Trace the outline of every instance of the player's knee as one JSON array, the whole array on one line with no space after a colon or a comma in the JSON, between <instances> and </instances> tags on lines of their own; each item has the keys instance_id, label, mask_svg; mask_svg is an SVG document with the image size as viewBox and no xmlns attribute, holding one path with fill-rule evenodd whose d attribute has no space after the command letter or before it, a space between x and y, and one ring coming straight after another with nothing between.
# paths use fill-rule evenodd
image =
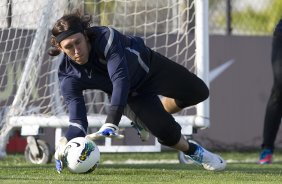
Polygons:
<instances>
[{"instance_id":1,"label":"player's knee","mask_svg":"<svg viewBox=\"0 0 282 184\"><path fill-rule=\"evenodd\" d=\"M179 134L172 134L174 135L169 135L166 137L164 137L158 138L158 142L163 145L171 147L170 146L176 145L179 141L181 136L181 134L177 135Z\"/></svg>"},{"instance_id":2,"label":"player's knee","mask_svg":"<svg viewBox=\"0 0 282 184\"><path fill-rule=\"evenodd\" d=\"M198 99L198 103L203 101L207 99L209 96L209 90L206 84L203 83L203 84L200 89L199 89L197 93Z\"/></svg>"},{"instance_id":3,"label":"player's knee","mask_svg":"<svg viewBox=\"0 0 282 184\"><path fill-rule=\"evenodd\" d=\"M163 145L167 146L171 146L175 145L179 142L181 135L181 127L179 126L175 126L175 128L171 129L166 129L166 131L162 131L160 135L156 136L158 138L158 142ZM176 125L178 125L177 122Z\"/></svg>"},{"instance_id":4,"label":"player's knee","mask_svg":"<svg viewBox=\"0 0 282 184\"><path fill-rule=\"evenodd\" d=\"M205 100L209 97L209 90L207 86L203 83L202 84L200 87L199 86L195 93L191 96L187 97L186 100L181 100L175 99L175 102L178 107L182 109L187 107L195 105Z\"/></svg>"}]
</instances>

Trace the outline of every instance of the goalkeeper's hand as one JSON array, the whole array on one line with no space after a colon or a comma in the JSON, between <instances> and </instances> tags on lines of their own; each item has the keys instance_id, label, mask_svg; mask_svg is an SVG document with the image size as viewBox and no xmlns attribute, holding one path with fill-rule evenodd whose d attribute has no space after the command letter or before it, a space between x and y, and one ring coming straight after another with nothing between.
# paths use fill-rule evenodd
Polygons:
<instances>
[{"instance_id":1,"label":"goalkeeper's hand","mask_svg":"<svg viewBox=\"0 0 282 184\"><path fill-rule=\"evenodd\" d=\"M95 140L106 137L121 139L124 138L124 135L119 134L118 131L119 130L118 126L115 125L111 123L105 123L99 130L99 131L88 135L85 137L93 141L94 140Z\"/></svg>"},{"instance_id":2,"label":"goalkeeper's hand","mask_svg":"<svg viewBox=\"0 0 282 184\"><path fill-rule=\"evenodd\" d=\"M58 145L54 156L55 158L56 169L59 174L62 172L63 168L63 161L62 161L63 159L65 147L68 141L67 140L65 137L62 137L60 140Z\"/></svg>"}]
</instances>

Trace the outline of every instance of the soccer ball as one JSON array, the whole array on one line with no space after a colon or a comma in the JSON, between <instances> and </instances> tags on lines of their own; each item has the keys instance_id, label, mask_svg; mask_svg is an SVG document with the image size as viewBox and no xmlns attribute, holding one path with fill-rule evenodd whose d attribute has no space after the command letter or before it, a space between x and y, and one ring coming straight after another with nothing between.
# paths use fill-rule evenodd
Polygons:
<instances>
[{"instance_id":1,"label":"soccer ball","mask_svg":"<svg viewBox=\"0 0 282 184\"><path fill-rule=\"evenodd\" d=\"M62 162L63 160L63 165L67 167L72 173L86 173L94 171L97 167L99 163L100 159L100 152L98 148L94 142L90 140L83 137L76 137L69 141L66 146L64 152Z\"/></svg>"}]
</instances>

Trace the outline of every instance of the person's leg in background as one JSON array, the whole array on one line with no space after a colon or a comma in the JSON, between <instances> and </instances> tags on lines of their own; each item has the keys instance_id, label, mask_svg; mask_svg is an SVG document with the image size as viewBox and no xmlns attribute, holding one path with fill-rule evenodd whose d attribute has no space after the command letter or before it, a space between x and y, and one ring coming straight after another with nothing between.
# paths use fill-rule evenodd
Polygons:
<instances>
[{"instance_id":1,"label":"person's leg in background","mask_svg":"<svg viewBox=\"0 0 282 184\"><path fill-rule=\"evenodd\" d=\"M272 63L273 79L274 79L270 97L269 98L266 108L264 123L263 136L262 150L260 155L259 162L261 164L270 164L272 161L272 157L274 149L274 144L279 128L281 122L282 112L282 31L278 29L274 33L272 46L271 65Z\"/></svg>"}]
</instances>

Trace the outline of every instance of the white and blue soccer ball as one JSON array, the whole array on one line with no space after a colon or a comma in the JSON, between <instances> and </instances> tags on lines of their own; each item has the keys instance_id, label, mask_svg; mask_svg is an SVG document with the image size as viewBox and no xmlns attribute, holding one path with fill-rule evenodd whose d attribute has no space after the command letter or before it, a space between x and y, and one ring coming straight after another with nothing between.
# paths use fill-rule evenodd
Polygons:
<instances>
[{"instance_id":1,"label":"white and blue soccer ball","mask_svg":"<svg viewBox=\"0 0 282 184\"><path fill-rule=\"evenodd\" d=\"M65 166L73 173L84 173L93 172L97 167L99 163L100 159L100 152L96 144L92 141L83 137L78 137L69 141L66 146L64 151L63 162L65 168Z\"/></svg>"}]
</instances>

